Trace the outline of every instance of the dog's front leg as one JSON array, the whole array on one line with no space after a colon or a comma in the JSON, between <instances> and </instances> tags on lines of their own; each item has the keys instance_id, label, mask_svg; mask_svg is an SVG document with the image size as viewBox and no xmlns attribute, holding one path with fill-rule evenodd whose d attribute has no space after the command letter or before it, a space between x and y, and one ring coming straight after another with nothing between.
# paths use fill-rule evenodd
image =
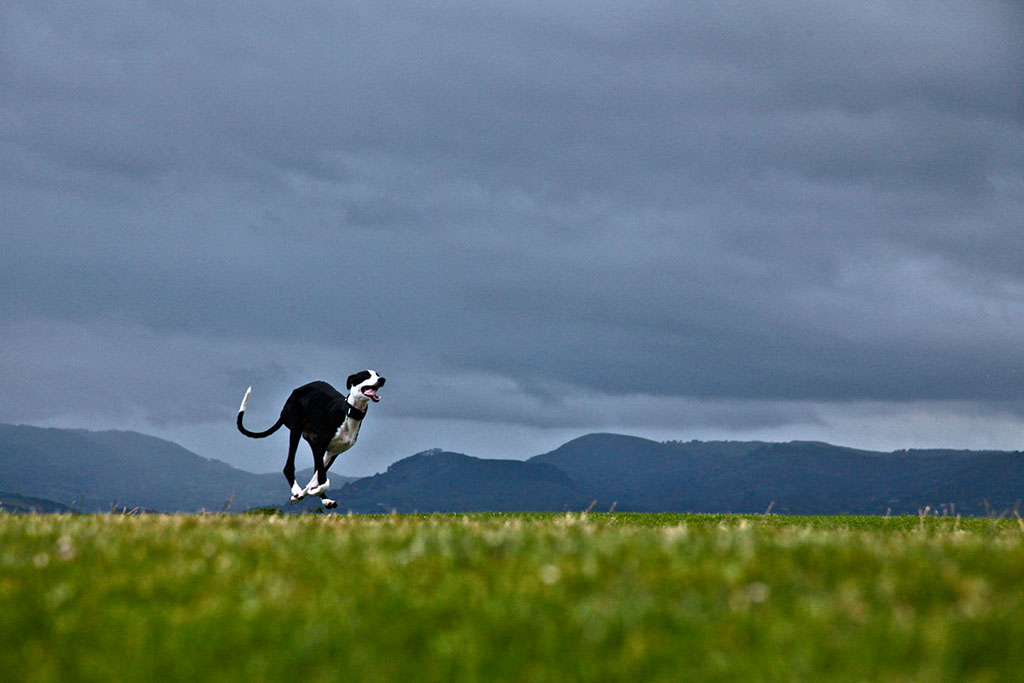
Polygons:
<instances>
[{"instance_id":1,"label":"dog's front leg","mask_svg":"<svg viewBox=\"0 0 1024 683\"><path fill-rule=\"evenodd\" d=\"M333 509L337 507L337 502L329 498L323 492L320 495L324 508L329 509ZM328 451L324 457L324 466L325 472L328 470L338 454ZM315 473L308 486L308 488L316 486L318 477Z\"/></svg>"},{"instance_id":2,"label":"dog's front leg","mask_svg":"<svg viewBox=\"0 0 1024 683\"><path fill-rule=\"evenodd\" d=\"M313 456L315 471L314 477L307 486L304 493L311 496L325 494L329 488L330 484L326 474L326 469L324 465L324 457L325 449L313 448Z\"/></svg>"}]
</instances>

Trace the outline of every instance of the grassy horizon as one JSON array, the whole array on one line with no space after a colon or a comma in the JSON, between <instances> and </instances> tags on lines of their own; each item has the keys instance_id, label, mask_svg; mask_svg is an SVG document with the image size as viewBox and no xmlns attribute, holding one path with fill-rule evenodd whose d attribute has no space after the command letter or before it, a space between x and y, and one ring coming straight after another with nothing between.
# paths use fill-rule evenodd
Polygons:
<instances>
[{"instance_id":1,"label":"grassy horizon","mask_svg":"<svg viewBox=\"0 0 1024 683\"><path fill-rule=\"evenodd\" d=\"M1001 681L1024 676L1024 531L1020 520L940 517L808 517L616 513L566 514L331 515L0 515L0 673L5 681L275 680L298 676L365 681L587 681L774 680Z\"/></svg>"}]
</instances>

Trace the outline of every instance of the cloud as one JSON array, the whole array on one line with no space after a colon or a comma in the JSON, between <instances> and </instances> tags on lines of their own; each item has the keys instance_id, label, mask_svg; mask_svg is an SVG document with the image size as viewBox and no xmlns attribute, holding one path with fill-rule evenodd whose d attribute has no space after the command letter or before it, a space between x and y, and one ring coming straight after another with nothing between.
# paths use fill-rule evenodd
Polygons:
<instances>
[{"instance_id":1,"label":"cloud","mask_svg":"<svg viewBox=\"0 0 1024 683\"><path fill-rule=\"evenodd\" d=\"M332 379L369 364L393 379L395 420L446 424L453 439L472 424L539 436L616 425L617 415L650 429L805 430L851 422L821 416L854 404L969 406L1009 416L1022 389L1022 220L1024 216L1024 17L1013 3L996 1L926 8L903 2L825 8L797 1L771 5L629 3L508 5L454 2L433 9L402 2L363 4L127 3L110 0L83 10L45 2L12 2L0 30L0 201L4 248L0 254L0 323L16 342L5 344L3 379L17 390L3 406L2 420L129 419L160 429L186 429L235 402L242 374L266 379L270 397L314 376ZM54 412L62 385L84 399L62 419Z\"/></svg>"}]
</instances>

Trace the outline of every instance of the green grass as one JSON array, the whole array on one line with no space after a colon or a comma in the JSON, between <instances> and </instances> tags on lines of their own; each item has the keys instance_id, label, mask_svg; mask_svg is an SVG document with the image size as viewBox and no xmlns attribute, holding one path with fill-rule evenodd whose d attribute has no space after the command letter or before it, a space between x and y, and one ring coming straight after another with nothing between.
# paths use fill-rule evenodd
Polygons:
<instances>
[{"instance_id":1,"label":"green grass","mask_svg":"<svg viewBox=\"0 0 1024 683\"><path fill-rule=\"evenodd\" d=\"M238 515L7 515L0 515L0 680L11 681L283 681L297 679L375 681L633 681L1009 681L1024 679L1024 530L1019 520L984 519L600 514L322 516Z\"/></svg>"}]
</instances>

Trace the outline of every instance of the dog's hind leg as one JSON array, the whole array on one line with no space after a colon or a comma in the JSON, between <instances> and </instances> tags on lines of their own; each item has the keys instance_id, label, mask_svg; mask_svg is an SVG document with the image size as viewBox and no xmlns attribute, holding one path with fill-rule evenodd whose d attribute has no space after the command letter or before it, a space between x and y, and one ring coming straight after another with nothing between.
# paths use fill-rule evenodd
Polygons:
<instances>
[{"instance_id":1,"label":"dog's hind leg","mask_svg":"<svg viewBox=\"0 0 1024 683\"><path fill-rule=\"evenodd\" d=\"M287 459L283 471L291 490L291 497L290 502L294 503L302 499L306 495L304 490L295 483L295 458L301 435L299 429L291 429L289 439L289 447Z\"/></svg>"}]
</instances>

